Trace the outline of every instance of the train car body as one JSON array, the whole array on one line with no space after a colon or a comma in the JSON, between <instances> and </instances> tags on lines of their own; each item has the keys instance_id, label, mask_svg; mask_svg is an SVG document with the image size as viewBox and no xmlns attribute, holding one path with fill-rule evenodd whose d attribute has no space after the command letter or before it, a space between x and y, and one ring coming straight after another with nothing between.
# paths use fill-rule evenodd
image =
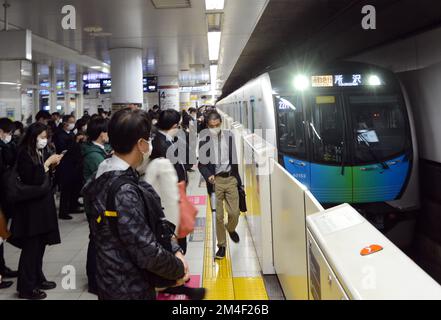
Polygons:
<instances>
[{"instance_id":1,"label":"train car body","mask_svg":"<svg viewBox=\"0 0 441 320\"><path fill-rule=\"evenodd\" d=\"M418 186L418 150L411 108L404 88L392 72L370 65L348 62L341 62L327 66L320 66L308 71L288 67L266 73L255 79L217 103L217 107L243 125L248 132L258 134L277 148L279 161L293 176L307 187L323 205L344 203L359 204L385 203L404 212L419 207Z\"/></svg>"}]
</instances>

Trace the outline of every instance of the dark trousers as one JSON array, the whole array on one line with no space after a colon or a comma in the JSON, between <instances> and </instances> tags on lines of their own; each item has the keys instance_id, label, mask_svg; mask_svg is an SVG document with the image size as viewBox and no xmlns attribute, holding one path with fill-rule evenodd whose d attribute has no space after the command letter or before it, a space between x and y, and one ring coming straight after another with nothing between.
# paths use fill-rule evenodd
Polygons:
<instances>
[{"instance_id":1,"label":"dark trousers","mask_svg":"<svg viewBox=\"0 0 441 320\"><path fill-rule=\"evenodd\" d=\"M19 262L18 272L17 291L20 293L31 293L33 290L38 289L39 285L46 280L42 270L43 264L43 258L46 245L41 236L34 236L36 237L31 237L24 240Z\"/></svg>"},{"instance_id":2,"label":"dark trousers","mask_svg":"<svg viewBox=\"0 0 441 320\"><path fill-rule=\"evenodd\" d=\"M61 183L60 186L60 199L59 216L65 216L72 212L74 210L77 203L77 199L75 199L76 195L76 188L74 184L66 183Z\"/></svg>"},{"instance_id":3,"label":"dark trousers","mask_svg":"<svg viewBox=\"0 0 441 320\"><path fill-rule=\"evenodd\" d=\"M89 241L87 255L86 270L88 279L88 283L89 289L96 290L97 290L96 274L97 272L96 251L96 249L92 233L90 230L89 237ZM91 223L91 218L88 217L89 227Z\"/></svg>"}]
</instances>

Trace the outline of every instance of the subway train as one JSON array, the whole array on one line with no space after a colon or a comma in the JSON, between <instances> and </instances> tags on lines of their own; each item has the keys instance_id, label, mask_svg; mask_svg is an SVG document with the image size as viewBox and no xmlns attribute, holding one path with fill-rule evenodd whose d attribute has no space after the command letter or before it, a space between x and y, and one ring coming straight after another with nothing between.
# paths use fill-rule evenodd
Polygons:
<instances>
[{"instance_id":1,"label":"subway train","mask_svg":"<svg viewBox=\"0 0 441 320\"><path fill-rule=\"evenodd\" d=\"M276 147L279 162L286 170L307 187L325 207L342 203L349 203L362 210L370 208L377 212L409 212L419 208L418 183L418 149L411 107L405 89L394 73L372 65L351 62L340 62L311 68L287 67L268 72L249 82L217 103L217 107L242 125L247 132L257 134Z\"/></svg>"}]
</instances>

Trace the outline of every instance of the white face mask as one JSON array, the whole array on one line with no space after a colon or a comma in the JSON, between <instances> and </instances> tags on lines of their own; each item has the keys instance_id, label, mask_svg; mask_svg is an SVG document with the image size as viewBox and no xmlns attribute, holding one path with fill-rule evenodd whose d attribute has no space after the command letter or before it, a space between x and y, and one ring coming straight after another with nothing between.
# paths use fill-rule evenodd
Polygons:
<instances>
[{"instance_id":1,"label":"white face mask","mask_svg":"<svg viewBox=\"0 0 441 320\"><path fill-rule=\"evenodd\" d=\"M67 131L71 131L75 128L75 124L69 124L67 127Z\"/></svg>"},{"instance_id":2,"label":"white face mask","mask_svg":"<svg viewBox=\"0 0 441 320\"><path fill-rule=\"evenodd\" d=\"M152 153L153 149L153 147L151 141L149 141L149 150L147 153L143 153L143 160L140 166L136 169L140 175L144 175L146 172L148 165L150 162L150 157Z\"/></svg>"},{"instance_id":3,"label":"white face mask","mask_svg":"<svg viewBox=\"0 0 441 320\"><path fill-rule=\"evenodd\" d=\"M1 140L6 144L9 144L10 143L12 139L12 135L8 134Z\"/></svg>"},{"instance_id":4,"label":"white face mask","mask_svg":"<svg viewBox=\"0 0 441 320\"><path fill-rule=\"evenodd\" d=\"M159 120L153 119L152 122L153 125L156 125L158 121Z\"/></svg>"},{"instance_id":5,"label":"white face mask","mask_svg":"<svg viewBox=\"0 0 441 320\"><path fill-rule=\"evenodd\" d=\"M87 125L86 125L82 127L83 132L87 132Z\"/></svg>"},{"instance_id":6,"label":"white face mask","mask_svg":"<svg viewBox=\"0 0 441 320\"><path fill-rule=\"evenodd\" d=\"M76 135L78 132L78 130L76 129L72 131L74 132L73 133Z\"/></svg>"},{"instance_id":7,"label":"white face mask","mask_svg":"<svg viewBox=\"0 0 441 320\"><path fill-rule=\"evenodd\" d=\"M209 129L211 134L214 135L219 135L221 132L221 128L211 128Z\"/></svg>"},{"instance_id":8,"label":"white face mask","mask_svg":"<svg viewBox=\"0 0 441 320\"><path fill-rule=\"evenodd\" d=\"M14 133L14 136L21 136L21 134L20 130L17 129Z\"/></svg>"},{"instance_id":9,"label":"white face mask","mask_svg":"<svg viewBox=\"0 0 441 320\"><path fill-rule=\"evenodd\" d=\"M42 139L38 138L37 141L37 149L41 150L45 148L46 147L48 143L48 139Z\"/></svg>"}]
</instances>

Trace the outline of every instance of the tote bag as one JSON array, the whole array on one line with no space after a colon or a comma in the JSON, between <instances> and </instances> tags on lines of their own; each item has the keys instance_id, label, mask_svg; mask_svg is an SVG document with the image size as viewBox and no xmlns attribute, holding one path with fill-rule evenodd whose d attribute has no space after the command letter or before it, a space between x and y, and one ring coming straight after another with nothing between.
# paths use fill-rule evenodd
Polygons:
<instances>
[{"instance_id":1,"label":"tote bag","mask_svg":"<svg viewBox=\"0 0 441 320\"><path fill-rule=\"evenodd\" d=\"M178 231L177 235L179 239L184 238L188 235L194 231L195 222L198 211L196 207L190 202L186 194L186 184L187 183L183 182L178 183L180 198L179 208L180 210L179 224Z\"/></svg>"}]
</instances>

